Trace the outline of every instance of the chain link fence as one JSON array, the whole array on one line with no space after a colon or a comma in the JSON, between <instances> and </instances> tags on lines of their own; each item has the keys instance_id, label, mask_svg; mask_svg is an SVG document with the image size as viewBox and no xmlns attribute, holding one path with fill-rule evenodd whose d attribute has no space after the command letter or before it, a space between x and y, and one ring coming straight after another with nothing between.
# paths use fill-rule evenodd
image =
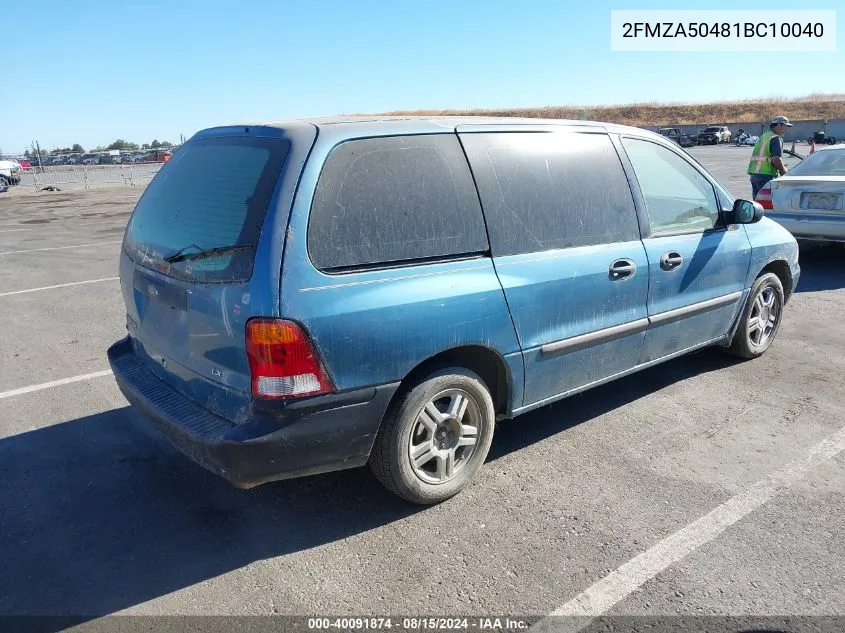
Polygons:
<instances>
[{"instance_id":1,"label":"chain link fence","mask_svg":"<svg viewBox=\"0 0 845 633\"><path fill-rule=\"evenodd\" d=\"M111 186L146 186L164 163L144 163L130 164L98 165L65 165L25 168L20 171L20 187L30 187L37 191L52 188L75 190Z\"/></svg>"}]
</instances>

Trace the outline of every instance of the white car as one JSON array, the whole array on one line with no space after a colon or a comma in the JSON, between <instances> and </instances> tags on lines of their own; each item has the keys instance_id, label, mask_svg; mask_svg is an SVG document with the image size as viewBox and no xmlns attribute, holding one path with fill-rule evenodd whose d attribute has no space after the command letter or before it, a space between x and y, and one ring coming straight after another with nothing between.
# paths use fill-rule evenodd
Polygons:
<instances>
[{"instance_id":1,"label":"white car","mask_svg":"<svg viewBox=\"0 0 845 633\"><path fill-rule=\"evenodd\" d=\"M21 169L19 163L13 160L0 160L0 189L5 190L10 185L15 185L20 183L20 175Z\"/></svg>"},{"instance_id":2,"label":"white car","mask_svg":"<svg viewBox=\"0 0 845 633\"><path fill-rule=\"evenodd\" d=\"M702 130L698 135L698 145L728 143L731 139L731 132L726 126L709 126Z\"/></svg>"},{"instance_id":3,"label":"white car","mask_svg":"<svg viewBox=\"0 0 845 633\"><path fill-rule=\"evenodd\" d=\"M768 211L766 215L780 224L799 239L832 242L845 242L845 147L818 150L793 168L784 176L774 179L760 190L756 199Z\"/></svg>"}]
</instances>

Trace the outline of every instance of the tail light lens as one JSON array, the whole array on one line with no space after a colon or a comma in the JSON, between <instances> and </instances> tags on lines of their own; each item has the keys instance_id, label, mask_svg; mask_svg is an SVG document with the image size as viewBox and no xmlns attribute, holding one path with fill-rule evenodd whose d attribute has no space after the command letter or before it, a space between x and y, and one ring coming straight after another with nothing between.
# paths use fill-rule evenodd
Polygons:
<instances>
[{"instance_id":1,"label":"tail light lens","mask_svg":"<svg viewBox=\"0 0 845 633\"><path fill-rule=\"evenodd\" d=\"M755 201L758 202L764 209L773 210L772 202L772 198L771 185L767 184L759 191Z\"/></svg>"},{"instance_id":2,"label":"tail light lens","mask_svg":"<svg viewBox=\"0 0 845 633\"><path fill-rule=\"evenodd\" d=\"M261 319L248 320L246 342L251 374L252 395L261 398L289 398L328 393L334 391L334 386L323 369L318 355L309 337L298 324L280 319Z\"/></svg>"}]
</instances>

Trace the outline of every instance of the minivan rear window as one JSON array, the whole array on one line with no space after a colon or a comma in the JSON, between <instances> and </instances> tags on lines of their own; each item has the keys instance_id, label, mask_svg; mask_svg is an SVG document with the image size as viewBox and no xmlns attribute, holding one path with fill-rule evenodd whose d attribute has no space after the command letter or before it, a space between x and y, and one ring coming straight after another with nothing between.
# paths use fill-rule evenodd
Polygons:
<instances>
[{"instance_id":1,"label":"minivan rear window","mask_svg":"<svg viewBox=\"0 0 845 633\"><path fill-rule=\"evenodd\" d=\"M204 282L228 282L248 280L251 276L255 251L268 206L290 147L289 140L244 136L213 137L191 140L176 151L152 181L138 203L127 226L124 245L128 253L139 264L154 268L168 275Z\"/></svg>"}]
</instances>

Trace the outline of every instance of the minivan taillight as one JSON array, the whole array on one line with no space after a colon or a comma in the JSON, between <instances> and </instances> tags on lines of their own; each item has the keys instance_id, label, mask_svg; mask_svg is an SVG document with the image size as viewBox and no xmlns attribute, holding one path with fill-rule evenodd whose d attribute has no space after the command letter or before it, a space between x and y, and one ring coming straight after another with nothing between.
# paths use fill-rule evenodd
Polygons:
<instances>
[{"instance_id":1,"label":"minivan taillight","mask_svg":"<svg viewBox=\"0 0 845 633\"><path fill-rule=\"evenodd\" d=\"M757 202L765 209L771 210L773 209L772 202L772 192L770 184L766 184L760 190L755 200Z\"/></svg>"},{"instance_id":2,"label":"minivan taillight","mask_svg":"<svg viewBox=\"0 0 845 633\"><path fill-rule=\"evenodd\" d=\"M305 331L296 323L280 319L254 318L247 321L246 343L251 375L252 395L261 398L289 398L328 393L334 390L333 384L322 368L318 355Z\"/></svg>"}]
</instances>

